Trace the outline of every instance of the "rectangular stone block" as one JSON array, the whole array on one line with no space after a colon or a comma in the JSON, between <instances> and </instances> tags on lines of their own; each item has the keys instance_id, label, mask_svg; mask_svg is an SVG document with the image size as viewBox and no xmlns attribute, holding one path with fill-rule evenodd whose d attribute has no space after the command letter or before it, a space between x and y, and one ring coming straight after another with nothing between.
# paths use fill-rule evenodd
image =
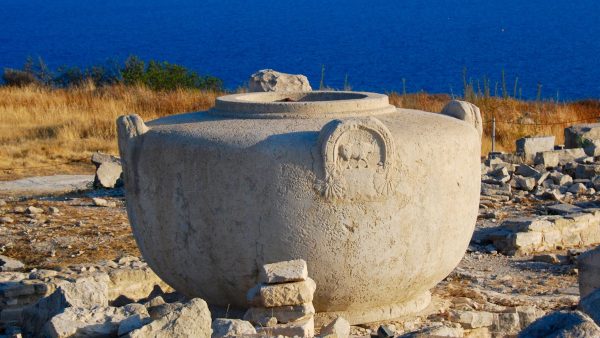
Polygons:
<instances>
[{"instance_id":1,"label":"rectangular stone block","mask_svg":"<svg viewBox=\"0 0 600 338\"><path fill-rule=\"evenodd\" d=\"M263 285L260 288L258 293L259 299L255 299L251 302L253 305L258 303L260 306L269 307L274 307L292 305L299 305L312 302L314 293L316 289L316 284L312 279L308 278L304 281L279 284Z\"/></svg>"},{"instance_id":2,"label":"rectangular stone block","mask_svg":"<svg viewBox=\"0 0 600 338\"><path fill-rule=\"evenodd\" d=\"M258 307L253 307L247 310L244 316L244 320L254 323L260 323L269 318L274 317L276 318L278 323L283 323L283 324L304 319L315 314L315 310L313 304L310 303L292 306L284 306L268 308Z\"/></svg>"},{"instance_id":3,"label":"rectangular stone block","mask_svg":"<svg viewBox=\"0 0 600 338\"><path fill-rule=\"evenodd\" d=\"M577 260L579 273L578 277L580 293L580 297L583 298L590 294L596 289L600 289L600 247L586 252L580 255Z\"/></svg>"},{"instance_id":4,"label":"rectangular stone block","mask_svg":"<svg viewBox=\"0 0 600 338\"><path fill-rule=\"evenodd\" d=\"M314 337L314 317L311 316L310 318L299 321L289 323L285 324L278 324L272 327L261 327L257 328L257 333L271 337L283 336L288 337Z\"/></svg>"},{"instance_id":5,"label":"rectangular stone block","mask_svg":"<svg viewBox=\"0 0 600 338\"><path fill-rule=\"evenodd\" d=\"M526 253L533 252L540 248L542 244L542 239L543 237L541 232L519 232L514 234L513 238L513 242L516 250L521 253Z\"/></svg>"},{"instance_id":6,"label":"rectangular stone block","mask_svg":"<svg viewBox=\"0 0 600 338\"><path fill-rule=\"evenodd\" d=\"M533 163L534 158L538 152L549 151L554 150L554 146L555 136L541 136L539 137L527 137L516 140L516 152L524 157L525 163Z\"/></svg>"},{"instance_id":7,"label":"rectangular stone block","mask_svg":"<svg viewBox=\"0 0 600 338\"><path fill-rule=\"evenodd\" d=\"M307 265L305 261L301 259L294 260L272 263L263 265L261 275L262 282L269 284L302 281L306 280L308 274Z\"/></svg>"},{"instance_id":8,"label":"rectangular stone block","mask_svg":"<svg viewBox=\"0 0 600 338\"><path fill-rule=\"evenodd\" d=\"M523 217L519 218L514 218L505 220L500 226L514 232L525 232L530 231L545 232L550 231L555 229L554 224L549 220L544 218L536 217Z\"/></svg>"}]
</instances>

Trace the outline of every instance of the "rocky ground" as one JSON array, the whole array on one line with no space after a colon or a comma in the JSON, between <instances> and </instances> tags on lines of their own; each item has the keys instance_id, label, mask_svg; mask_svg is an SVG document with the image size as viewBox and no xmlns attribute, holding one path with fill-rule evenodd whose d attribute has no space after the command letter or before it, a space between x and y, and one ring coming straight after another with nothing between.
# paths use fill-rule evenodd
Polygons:
<instances>
[{"instance_id":1,"label":"rocky ground","mask_svg":"<svg viewBox=\"0 0 600 338\"><path fill-rule=\"evenodd\" d=\"M359 336L407 336L500 337L516 335L536 319L555 310L574 310L580 302L577 261L580 254L600 243L594 235L600 228L599 177L593 157L570 160L550 170L545 167L511 163L506 158L489 160L482 167L482 198L475 233L463 260L448 277L432 290L433 302L429 308L418 315L391 321L352 326L349 333ZM117 188L63 193L53 196L5 192L0 203L0 315L0 333L9 336L30 335L48 321L55 321L51 336L66 337L74 334L65 322L102 322L109 335L139 337L166 334L167 323L179 320L196 311L199 317L206 318L205 304L198 300L189 300L175 293L154 274L141 259L128 223L122 189ZM87 278L99 283L100 300L90 299L77 283ZM227 312L229 318L242 317L243 312L211 308L213 320ZM62 302L58 309L39 303L61 292ZM104 310L76 310L98 301ZM46 315L33 320L25 315L33 308ZM191 326L187 334L203 332L201 327ZM82 296L86 301L73 300L74 295ZM317 335L323 323L315 324ZM61 317L56 320L51 316L61 312Z\"/></svg>"}]
</instances>

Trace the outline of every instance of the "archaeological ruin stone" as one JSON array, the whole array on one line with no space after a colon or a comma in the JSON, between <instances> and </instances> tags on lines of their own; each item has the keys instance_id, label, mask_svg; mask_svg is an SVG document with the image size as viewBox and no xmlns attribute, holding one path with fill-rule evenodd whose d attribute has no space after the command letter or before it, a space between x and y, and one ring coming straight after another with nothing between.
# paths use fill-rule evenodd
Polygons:
<instances>
[{"instance_id":1,"label":"archaeological ruin stone","mask_svg":"<svg viewBox=\"0 0 600 338\"><path fill-rule=\"evenodd\" d=\"M282 73L271 69L264 69L252 74L249 80L249 92L302 92L311 91L312 89L306 76Z\"/></svg>"},{"instance_id":2,"label":"archaeological ruin stone","mask_svg":"<svg viewBox=\"0 0 600 338\"><path fill-rule=\"evenodd\" d=\"M576 124L571 126L564 129L565 145L566 148L578 148L584 146L585 140L600 140L600 123L588 123L586 124Z\"/></svg>"},{"instance_id":3,"label":"archaeological ruin stone","mask_svg":"<svg viewBox=\"0 0 600 338\"><path fill-rule=\"evenodd\" d=\"M537 153L547 151L552 151L554 148L555 136L540 136L538 137L526 137L516 140L516 153L522 155L527 163L532 163L534 160Z\"/></svg>"},{"instance_id":4,"label":"archaeological ruin stone","mask_svg":"<svg viewBox=\"0 0 600 338\"><path fill-rule=\"evenodd\" d=\"M145 123L136 114L118 118L119 147L124 167L127 209L137 243L148 264L164 281L189 297L200 297L212 304L246 308L246 291L258 282L261 266L268 263L304 258L317 287L313 302L316 310L336 317L340 315L352 323L375 321L421 310L430 303L429 290L451 272L461 259L472 235L478 211L480 184L480 111L468 105L454 103L451 116L395 107L389 104L388 96L374 93L320 92L279 92L234 94L218 98L214 110L171 116Z\"/></svg>"}]
</instances>

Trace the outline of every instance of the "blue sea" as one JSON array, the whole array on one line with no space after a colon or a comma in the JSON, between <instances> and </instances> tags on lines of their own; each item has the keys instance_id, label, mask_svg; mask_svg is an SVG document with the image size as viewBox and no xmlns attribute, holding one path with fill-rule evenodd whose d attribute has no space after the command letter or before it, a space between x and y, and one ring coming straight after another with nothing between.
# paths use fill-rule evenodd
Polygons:
<instances>
[{"instance_id":1,"label":"blue sea","mask_svg":"<svg viewBox=\"0 0 600 338\"><path fill-rule=\"evenodd\" d=\"M130 55L182 64L200 73L221 77L228 88L233 89L244 84L250 74L259 69L271 68L285 72L306 74L314 86L318 87L323 65L325 86L342 89L345 79L353 89L381 92L398 91L416 92L420 91L462 94L464 68L475 85L485 77L489 78L493 93L497 82L501 89L501 74L504 69L507 90L512 96L517 76L517 87L524 98L535 98L540 84L542 97L569 100L600 97L600 0L359 0L334 1L326 0L78 0L0 0L0 67L21 67L27 56L40 56L53 68L63 65L89 66L113 59L122 61Z\"/></svg>"}]
</instances>

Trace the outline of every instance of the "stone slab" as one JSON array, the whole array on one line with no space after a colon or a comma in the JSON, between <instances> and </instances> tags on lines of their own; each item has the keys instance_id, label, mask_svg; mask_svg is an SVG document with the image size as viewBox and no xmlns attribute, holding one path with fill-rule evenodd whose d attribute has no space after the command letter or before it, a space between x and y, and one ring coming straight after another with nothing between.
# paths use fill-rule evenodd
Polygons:
<instances>
[{"instance_id":1,"label":"stone slab","mask_svg":"<svg viewBox=\"0 0 600 338\"><path fill-rule=\"evenodd\" d=\"M90 189L94 180L94 175L54 175L50 176L42 176L32 177L11 181L0 181L0 195L5 195L9 196L14 195L26 196L47 195L60 194L86 190Z\"/></svg>"}]
</instances>

